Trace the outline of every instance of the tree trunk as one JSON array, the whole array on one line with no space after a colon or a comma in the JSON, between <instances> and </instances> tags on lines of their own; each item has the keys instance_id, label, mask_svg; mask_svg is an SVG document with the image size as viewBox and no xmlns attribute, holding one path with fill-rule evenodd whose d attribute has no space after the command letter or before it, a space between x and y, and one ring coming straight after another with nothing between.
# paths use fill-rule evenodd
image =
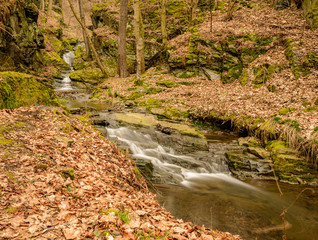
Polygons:
<instances>
[{"instance_id":1,"label":"tree trunk","mask_svg":"<svg viewBox=\"0 0 318 240\"><path fill-rule=\"evenodd\" d=\"M119 35L118 54L118 61L119 73L119 77L124 78L128 76L127 66L126 53L126 32L127 28L128 8L128 0L121 0L120 11L120 16L119 31Z\"/></svg>"},{"instance_id":2,"label":"tree trunk","mask_svg":"<svg viewBox=\"0 0 318 240\"><path fill-rule=\"evenodd\" d=\"M91 52L87 37L83 28L83 37L85 45L87 59L88 58L91 56ZM80 18L84 26L86 26L85 22L85 18L83 10L83 4L82 0L78 0L80 16Z\"/></svg>"},{"instance_id":3,"label":"tree trunk","mask_svg":"<svg viewBox=\"0 0 318 240\"><path fill-rule=\"evenodd\" d=\"M45 0L42 0L42 3L41 8L44 13L45 10Z\"/></svg>"},{"instance_id":4,"label":"tree trunk","mask_svg":"<svg viewBox=\"0 0 318 240\"><path fill-rule=\"evenodd\" d=\"M52 14L53 4L53 0L49 0L48 3L48 15L51 15Z\"/></svg>"},{"instance_id":5,"label":"tree trunk","mask_svg":"<svg viewBox=\"0 0 318 240\"><path fill-rule=\"evenodd\" d=\"M190 25L193 25L193 22L196 17L196 10L198 2L198 0L191 0L190 3Z\"/></svg>"},{"instance_id":6,"label":"tree trunk","mask_svg":"<svg viewBox=\"0 0 318 240\"><path fill-rule=\"evenodd\" d=\"M167 4L167 0L161 0L161 26L162 38L162 42L165 46L167 42L167 37L166 20L166 14Z\"/></svg>"},{"instance_id":7,"label":"tree trunk","mask_svg":"<svg viewBox=\"0 0 318 240\"><path fill-rule=\"evenodd\" d=\"M95 58L100 69L106 78L108 76L98 56L95 48L89 36L88 31L86 27L80 19L76 12L72 3L71 4L71 0L67 0L75 17L81 26L88 40L88 42Z\"/></svg>"},{"instance_id":8,"label":"tree trunk","mask_svg":"<svg viewBox=\"0 0 318 240\"><path fill-rule=\"evenodd\" d=\"M139 0L135 0L134 7L135 30L136 52L137 64L136 76L138 80L144 72L145 70L144 51L144 43L143 34L144 36L143 30L142 19L141 15L140 8Z\"/></svg>"}]
</instances>

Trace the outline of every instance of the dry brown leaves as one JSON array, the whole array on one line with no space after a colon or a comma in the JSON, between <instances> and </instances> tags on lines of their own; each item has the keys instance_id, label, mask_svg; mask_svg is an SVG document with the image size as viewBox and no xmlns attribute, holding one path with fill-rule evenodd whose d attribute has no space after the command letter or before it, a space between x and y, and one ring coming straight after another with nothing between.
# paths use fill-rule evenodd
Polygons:
<instances>
[{"instance_id":1,"label":"dry brown leaves","mask_svg":"<svg viewBox=\"0 0 318 240\"><path fill-rule=\"evenodd\" d=\"M85 124L77 119L65 116L61 109L36 108L35 107L0 111L0 206L0 238L13 239L136 239L140 236L161 236L165 239L241 239L228 233L212 232L202 226L198 226L175 219L159 205L154 196L148 191L144 180L137 180L133 172L134 165L128 157L113 144L102 137L89 125ZM128 211L131 222L125 223L118 213Z\"/></svg>"}]
</instances>

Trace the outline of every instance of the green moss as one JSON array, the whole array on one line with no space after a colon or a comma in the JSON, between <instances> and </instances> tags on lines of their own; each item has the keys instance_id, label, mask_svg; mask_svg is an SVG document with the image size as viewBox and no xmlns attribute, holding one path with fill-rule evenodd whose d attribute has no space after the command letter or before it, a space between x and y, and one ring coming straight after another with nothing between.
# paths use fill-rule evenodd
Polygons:
<instances>
[{"instance_id":1,"label":"green moss","mask_svg":"<svg viewBox=\"0 0 318 240\"><path fill-rule=\"evenodd\" d=\"M129 100L134 100L143 96L144 96L144 94L140 92L134 92L130 94L127 98Z\"/></svg>"},{"instance_id":2,"label":"green moss","mask_svg":"<svg viewBox=\"0 0 318 240\"><path fill-rule=\"evenodd\" d=\"M99 68L87 68L89 69L84 69L71 72L69 75L70 78L74 81L82 82L86 83L95 84L102 82L105 77L102 72Z\"/></svg>"},{"instance_id":3,"label":"green moss","mask_svg":"<svg viewBox=\"0 0 318 240\"><path fill-rule=\"evenodd\" d=\"M318 126L316 127L315 127L313 131L316 132L318 132Z\"/></svg>"},{"instance_id":4,"label":"green moss","mask_svg":"<svg viewBox=\"0 0 318 240\"><path fill-rule=\"evenodd\" d=\"M57 67L60 69L67 70L70 68L68 64L60 57L58 53L54 52L49 53L49 52L42 50L41 52L41 56L43 59L43 63L46 64L52 63Z\"/></svg>"},{"instance_id":5,"label":"green moss","mask_svg":"<svg viewBox=\"0 0 318 240\"><path fill-rule=\"evenodd\" d=\"M170 80L160 80L162 81L157 81L156 84L158 86L169 88L173 88L178 86L178 85L177 83Z\"/></svg>"},{"instance_id":6,"label":"green moss","mask_svg":"<svg viewBox=\"0 0 318 240\"><path fill-rule=\"evenodd\" d=\"M294 108L283 108L281 109L280 109L278 113L280 114L278 115L287 115L289 112L297 110Z\"/></svg>"},{"instance_id":7,"label":"green moss","mask_svg":"<svg viewBox=\"0 0 318 240\"><path fill-rule=\"evenodd\" d=\"M5 209L4 209L6 213L10 214L16 212L18 209L18 207L8 206L10 207L8 207Z\"/></svg>"},{"instance_id":8,"label":"green moss","mask_svg":"<svg viewBox=\"0 0 318 240\"><path fill-rule=\"evenodd\" d=\"M317 107L308 106L302 111L306 112L317 111Z\"/></svg>"},{"instance_id":9,"label":"green moss","mask_svg":"<svg viewBox=\"0 0 318 240\"><path fill-rule=\"evenodd\" d=\"M241 86L245 86L248 80L248 70L246 69L244 69L241 75L241 79L240 80Z\"/></svg>"},{"instance_id":10,"label":"green moss","mask_svg":"<svg viewBox=\"0 0 318 240\"><path fill-rule=\"evenodd\" d=\"M318 97L317 97L314 102L314 105L317 106L318 106Z\"/></svg>"},{"instance_id":11,"label":"green moss","mask_svg":"<svg viewBox=\"0 0 318 240\"><path fill-rule=\"evenodd\" d=\"M76 179L75 178L75 176L74 169L72 168L68 169L61 170L61 174L64 179L70 178L72 180Z\"/></svg>"},{"instance_id":12,"label":"green moss","mask_svg":"<svg viewBox=\"0 0 318 240\"><path fill-rule=\"evenodd\" d=\"M227 74L222 76L222 82L225 83L231 83L240 77L242 73L243 67L241 64L238 64L233 67L229 69L230 70L226 73Z\"/></svg>"},{"instance_id":13,"label":"green moss","mask_svg":"<svg viewBox=\"0 0 318 240\"><path fill-rule=\"evenodd\" d=\"M267 65L269 64L264 64L263 66L254 68L253 70L254 72L254 78L253 82L255 85L255 87L260 87L264 84L270 79L271 75L272 74L274 73L276 68L273 66Z\"/></svg>"},{"instance_id":14,"label":"green moss","mask_svg":"<svg viewBox=\"0 0 318 240\"><path fill-rule=\"evenodd\" d=\"M98 4L93 4L92 9L93 12L101 11L105 11L108 10L108 7L106 3L96 3Z\"/></svg>"},{"instance_id":15,"label":"green moss","mask_svg":"<svg viewBox=\"0 0 318 240\"><path fill-rule=\"evenodd\" d=\"M62 43L65 49L66 48L67 50L71 50L69 51L73 50L73 49L76 45L78 43L78 39L77 38L67 37L69 38L64 38L62 41Z\"/></svg>"},{"instance_id":16,"label":"green moss","mask_svg":"<svg viewBox=\"0 0 318 240\"><path fill-rule=\"evenodd\" d=\"M50 38L48 39L54 48L56 52L60 55L62 55L65 51L65 47L63 43L63 42L56 38Z\"/></svg>"},{"instance_id":17,"label":"green moss","mask_svg":"<svg viewBox=\"0 0 318 240\"><path fill-rule=\"evenodd\" d=\"M13 72L0 72L0 78L4 79L0 83L0 108L15 108L23 106L29 106L34 104L38 104L58 106L59 105L58 100L51 87L45 83L37 79L30 75L21 73Z\"/></svg>"},{"instance_id":18,"label":"green moss","mask_svg":"<svg viewBox=\"0 0 318 240\"><path fill-rule=\"evenodd\" d=\"M104 209L101 211L102 213L107 215L111 213L115 213L115 215L116 215L125 223L129 223L131 220L129 215L129 211L127 210L121 211L117 209Z\"/></svg>"},{"instance_id":19,"label":"green moss","mask_svg":"<svg viewBox=\"0 0 318 240\"><path fill-rule=\"evenodd\" d=\"M267 87L268 91L275 93L277 92L276 86L274 85L270 85L268 86Z\"/></svg>"},{"instance_id":20,"label":"green moss","mask_svg":"<svg viewBox=\"0 0 318 240\"><path fill-rule=\"evenodd\" d=\"M159 88L158 88L151 87L147 89L146 94L156 94L161 92L162 90Z\"/></svg>"},{"instance_id":21,"label":"green moss","mask_svg":"<svg viewBox=\"0 0 318 240\"><path fill-rule=\"evenodd\" d=\"M298 57L295 52L296 44L290 39L288 39L285 44L286 48L285 51L285 55L287 59L290 63L291 69L294 75L296 80L301 76L305 69L303 69L303 67Z\"/></svg>"},{"instance_id":22,"label":"green moss","mask_svg":"<svg viewBox=\"0 0 318 240\"><path fill-rule=\"evenodd\" d=\"M12 140L7 139L4 137L0 135L0 145L10 145L14 143Z\"/></svg>"},{"instance_id":23,"label":"green moss","mask_svg":"<svg viewBox=\"0 0 318 240\"><path fill-rule=\"evenodd\" d=\"M163 101L152 98L149 98L147 101L146 106L148 110L152 108L160 108L164 107L162 105L162 102Z\"/></svg>"},{"instance_id":24,"label":"green moss","mask_svg":"<svg viewBox=\"0 0 318 240\"><path fill-rule=\"evenodd\" d=\"M99 88L96 88L93 92L89 97L89 99L99 98L101 95L103 91Z\"/></svg>"}]
</instances>

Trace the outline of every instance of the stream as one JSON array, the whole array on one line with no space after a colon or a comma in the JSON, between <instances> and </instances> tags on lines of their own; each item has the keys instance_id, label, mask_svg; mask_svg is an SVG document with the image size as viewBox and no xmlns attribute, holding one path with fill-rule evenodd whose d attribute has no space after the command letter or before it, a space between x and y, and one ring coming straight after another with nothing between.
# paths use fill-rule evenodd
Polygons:
<instances>
[{"instance_id":1,"label":"stream","mask_svg":"<svg viewBox=\"0 0 318 240\"><path fill-rule=\"evenodd\" d=\"M206 131L207 141L192 137L185 137L174 134L168 135L158 131L153 127L138 127L116 121L116 113L107 111L109 104L89 101L88 95L72 93L73 97L64 102L68 108L88 107L96 109L100 119L106 119L110 124L106 127L100 127L101 131L111 140L117 142L122 149L129 149L131 158L135 160L137 165L151 163L153 170L151 174L149 187L157 196L159 203L175 217L214 229L240 235L245 239L282 239L285 227L288 240L313 240L318 239L318 188L314 187L280 183L283 195L279 194L275 181L270 181L250 179L244 182L232 177L226 163L225 152L242 148L238 143L236 134L211 130ZM76 88L67 75L73 70L74 52L70 51L63 55L63 59L71 66L69 71L64 73L61 78L56 80L54 87L56 91L68 91L75 92ZM306 187L310 187L316 192L306 191L294 202L300 192ZM285 208L292 205L284 215L285 225L280 216Z\"/></svg>"}]
</instances>

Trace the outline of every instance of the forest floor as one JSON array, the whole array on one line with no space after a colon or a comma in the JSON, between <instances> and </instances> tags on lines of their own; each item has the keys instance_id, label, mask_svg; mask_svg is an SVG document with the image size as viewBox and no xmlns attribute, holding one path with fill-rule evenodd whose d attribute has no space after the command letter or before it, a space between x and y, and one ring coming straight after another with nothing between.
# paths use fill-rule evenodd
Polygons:
<instances>
[{"instance_id":1,"label":"forest floor","mask_svg":"<svg viewBox=\"0 0 318 240\"><path fill-rule=\"evenodd\" d=\"M188 223L175 219L157 203L154 194L150 193L143 178L132 161L127 157L127 153L121 150L114 144L105 139L83 118L69 117L61 108L35 107L10 110L0 110L0 239L7 239L154 239L241 239L240 237Z\"/></svg>"},{"instance_id":2,"label":"forest floor","mask_svg":"<svg viewBox=\"0 0 318 240\"><path fill-rule=\"evenodd\" d=\"M279 36L279 38L271 43L266 54L260 55L245 67L251 70L256 67L260 67L267 64L273 66L285 66L283 70L274 72L262 87L254 88L252 71L248 74L246 86L242 86L240 79L224 85L221 80L208 81L205 76L189 78L178 78L168 70L151 68L142 76L143 86L160 88L161 92L153 93L147 93L134 100L137 104L145 102L150 98L160 99L164 107L176 108L189 111L195 115L207 116L211 113L221 115L225 118L232 115L241 116L248 116L253 119L262 118L271 120L275 117L279 117L282 121L289 120L296 121L297 128L302 138L309 140L318 139L318 68L311 68L309 72L301 75L296 81L290 62L286 58L285 54L286 50L285 41L290 38L295 44L297 56L300 62L304 62L309 53L314 53L318 57L318 29L314 30L309 29L301 10L288 9L276 11L266 3L262 3L257 7L250 9L244 7L234 13L232 21L226 21L226 12L218 10L213 13L213 29L211 34L209 16L203 23L198 26L198 35L203 39L218 41L223 41L230 37L234 38L243 34L256 34L256 36L268 37ZM107 79L101 84L101 88L110 88L117 91L118 95L127 98L136 88L134 75L123 80L117 77ZM187 32L170 40L169 46L177 48L172 53L185 58L188 54L189 39L191 34ZM170 80L178 84L170 88L158 86L157 80ZM109 89L99 95L100 99L109 97ZM269 91L268 86L275 86L275 92ZM287 108L287 113L279 113L283 108ZM278 129L282 130L283 126L278 125ZM243 44L248 44L248 41Z\"/></svg>"}]
</instances>

